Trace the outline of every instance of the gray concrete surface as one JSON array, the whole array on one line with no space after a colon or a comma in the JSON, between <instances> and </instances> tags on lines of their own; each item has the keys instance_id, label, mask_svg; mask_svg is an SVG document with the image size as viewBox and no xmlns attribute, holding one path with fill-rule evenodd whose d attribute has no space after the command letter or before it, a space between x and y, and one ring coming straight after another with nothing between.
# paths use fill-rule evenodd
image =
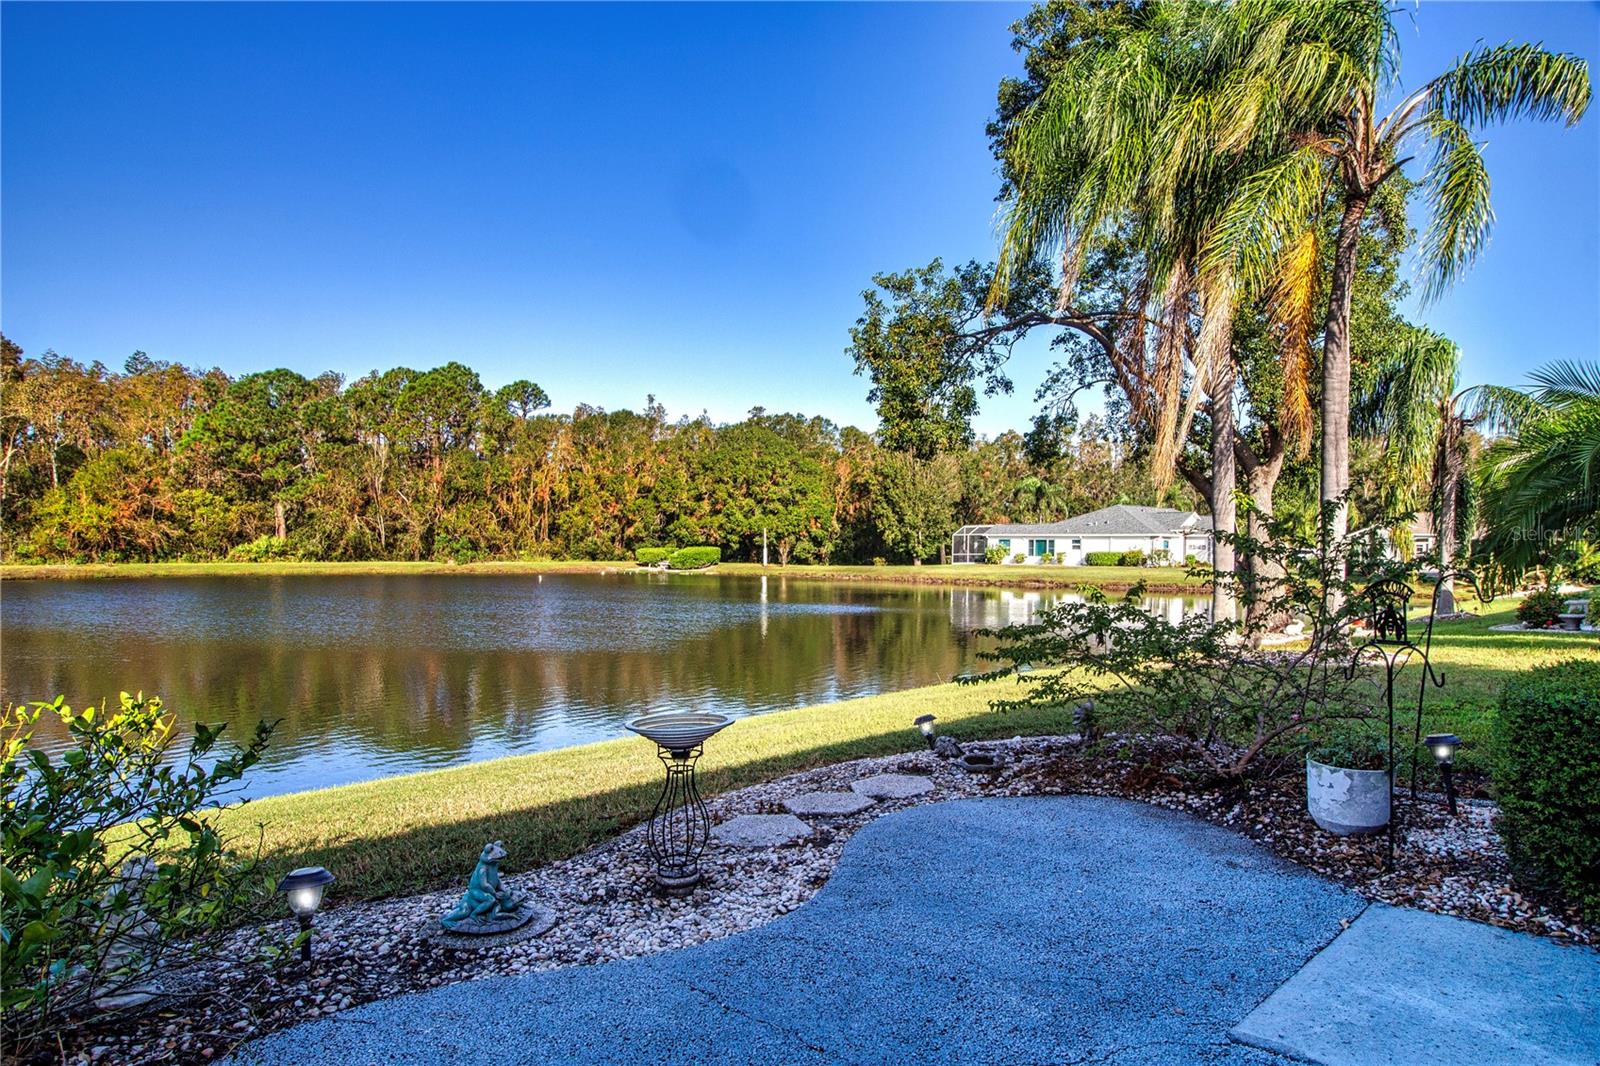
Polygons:
<instances>
[{"instance_id":1,"label":"gray concrete surface","mask_svg":"<svg viewBox=\"0 0 1600 1066\"><path fill-rule=\"evenodd\" d=\"M1284 1064L1283 1057L1229 1040L1228 1030L1292 975L1364 907L1355 894L1277 859L1234 833L1142 804L1094 797L968 800L923 806L883 817L854 836L834 877L810 903L766 926L698 947L622 962L460 984L360 1007L246 1044L234 1060L241 1065L474 1063L921 1064Z\"/></svg>"},{"instance_id":2,"label":"gray concrete surface","mask_svg":"<svg viewBox=\"0 0 1600 1066\"><path fill-rule=\"evenodd\" d=\"M714 840L723 845L738 847L776 847L807 837L813 832L808 824L791 814L775 815L739 815L714 827L712 833Z\"/></svg>"},{"instance_id":3,"label":"gray concrete surface","mask_svg":"<svg viewBox=\"0 0 1600 1066\"><path fill-rule=\"evenodd\" d=\"M908 798L932 791L934 785L929 777L919 775L887 773L867 777L852 783L850 788L861 795L877 799L893 799Z\"/></svg>"},{"instance_id":4,"label":"gray concrete surface","mask_svg":"<svg viewBox=\"0 0 1600 1066\"><path fill-rule=\"evenodd\" d=\"M783 805L790 813L804 817L830 817L854 814L874 805L876 801L870 797L853 791L834 792L830 791L817 791L800 794L784 800Z\"/></svg>"},{"instance_id":5,"label":"gray concrete surface","mask_svg":"<svg viewBox=\"0 0 1600 1066\"><path fill-rule=\"evenodd\" d=\"M1447 916L1374 903L1351 927L1233 1030L1236 1039L1326 1066L1451 1066L1480 1063L1501 1066L1594 1066L1600 1062L1600 952Z\"/></svg>"}]
</instances>

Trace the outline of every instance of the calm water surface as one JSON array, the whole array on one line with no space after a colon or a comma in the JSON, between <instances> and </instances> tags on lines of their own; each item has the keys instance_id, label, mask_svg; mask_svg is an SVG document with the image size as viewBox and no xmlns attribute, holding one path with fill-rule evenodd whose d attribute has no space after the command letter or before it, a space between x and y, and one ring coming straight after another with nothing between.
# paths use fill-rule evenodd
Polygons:
<instances>
[{"instance_id":1,"label":"calm water surface","mask_svg":"<svg viewBox=\"0 0 1600 1066\"><path fill-rule=\"evenodd\" d=\"M0 592L0 692L6 702L64 696L74 707L112 699L122 690L159 694L186 719L229 722L228 734L246 737L257 718L282 719L270 752L252 774L249 795L271 795L625 735L621 722L647 710L708 709L740 716L940 682L978 663L978 628L1025 620L1063 594L748 577L619 573L612 575L447 575L8 582ZM1175 613L1200 601L1154 597L1151 607Z\"/></svg>"}]
</instances>

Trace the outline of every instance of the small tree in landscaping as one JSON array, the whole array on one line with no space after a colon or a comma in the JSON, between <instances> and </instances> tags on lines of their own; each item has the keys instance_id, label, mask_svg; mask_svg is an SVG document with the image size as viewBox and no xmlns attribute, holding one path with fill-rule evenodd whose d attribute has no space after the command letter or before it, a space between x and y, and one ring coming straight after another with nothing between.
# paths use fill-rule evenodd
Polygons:
<instances>
[{"instance_id":1,"label":"small tree in landscaping","mask_svg":"<svg viewBox=\"0 0 1600 1066\"><path fill-rule=\"evenodd\" d=\"M198 723L185 752L173 734L174 717L157 698L123 694L117 707L75 711L60 700L7 708L0 761L0 785L4 794L4 865L0 872L4 909L1 1016L8 1049L31 1044L90 1009L95 1002L136 988L149 974L176 966L204 951L258 890L271 887L203 812L223 801L264 752L272 727L262 722L246 746L225 752L219 744L221 728ZM70 741L58 758L34 745L35 730L44 716L58 717Z\"/></svg>"},{"instance_id":2,"label":"small tree in landscaping","mask_svg":"<svg viewBox=\"0 0 1600 1066\"><path fill-rule=\"evenodd\" d=\"M990 632L1001 644L991 657L1007 664L974 680L1008 675L1025 663L1036 669L1018 675L1027 687L1020 698L995 700L997 710L1070 705L1093 699L1102 718L1175 739L1218 778L1235 781L1286 758L1310 731L1335 724L1365 722L1381 714L1383 694L1370 670L1355 665L1356 645L1352 635L1357 589L1346 576L1348 560L1342 547L1322 552L1281 539L1269 544L1244 534L1229 535L1239 552L1270 563L1266 576L1243 582L1230 572L1216 574L1248 608L1247 619L1297 617L1307 622L1306 647L1265 652L1258 647L1265 622L1214 621L1196 612L1176 622L1142 608L1143 583L1115 602L1093 591L1085 602L1061 604L1041 612L1035 621ZM1368 577L1405 577L1410 570L1396 566ZM1332 525L1332 505L1324 508L1323 526Z\"/></svg>"}]
</instances>

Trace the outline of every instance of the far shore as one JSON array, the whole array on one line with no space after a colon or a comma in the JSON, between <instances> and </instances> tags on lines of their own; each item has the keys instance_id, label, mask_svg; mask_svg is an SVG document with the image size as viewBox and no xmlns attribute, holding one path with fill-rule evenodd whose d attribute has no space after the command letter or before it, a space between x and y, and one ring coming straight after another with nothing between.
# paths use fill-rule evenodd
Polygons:
<instances>
[{"instance_id":1,"label":"far shore","mask_svg":"<svg viewBox=\"0 0 1600 1066\"><path fill-rule=\"evenodd\" d=\"M1142 582L1151 594L1203 596L1210 593L1209 583L1193 578L1181 567L1123 567L965 564L959 565L789 565L725 562L703 571L664 571L642 568L629 561L510 560L463 563L432 561L300 562L210 562L19 564L0 565L0 580L73 580L123 578L331 576L445 574L476 575L608 574L613 573L666 574L687 579L707 574L760 575L809 580L1068 590L1080 586L1120 592Z\"/></svg>"}]
</instances>

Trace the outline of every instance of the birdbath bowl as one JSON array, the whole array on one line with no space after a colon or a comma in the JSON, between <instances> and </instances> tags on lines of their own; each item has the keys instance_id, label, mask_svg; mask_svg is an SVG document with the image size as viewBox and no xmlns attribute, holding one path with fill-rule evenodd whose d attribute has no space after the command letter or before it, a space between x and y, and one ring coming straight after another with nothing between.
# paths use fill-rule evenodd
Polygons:
<instances>
[{"instance_id":1,"label":"birdbath bowl","mask_svg":"<svg viewBox=\"0 0 1600 1066\"><path fill-rule=\"evenodd\" d=\"M733 722L730 716L706 712L656 712L627 721L626 728L654 742L666 775L664 786L646 829L649 849L656 863L654 879L661 891L674 895L688 895L701 880L699 859L709 839L710 818L696 785L695 769L704 741Z\"/></svg>"},{"instance_id":2,"label":"birdbath bowl","mask_svg":"<svg viewBox=\"0 0 1600 1066\"><path fill-rule=\"evenodd\" d=\"M701 746L705 740L733 722L730 716L706 712L656 712L633 719L625 723L626 728L654 742L662 748L675 753L688 751Z\"/></svg>"}]
</instances>

